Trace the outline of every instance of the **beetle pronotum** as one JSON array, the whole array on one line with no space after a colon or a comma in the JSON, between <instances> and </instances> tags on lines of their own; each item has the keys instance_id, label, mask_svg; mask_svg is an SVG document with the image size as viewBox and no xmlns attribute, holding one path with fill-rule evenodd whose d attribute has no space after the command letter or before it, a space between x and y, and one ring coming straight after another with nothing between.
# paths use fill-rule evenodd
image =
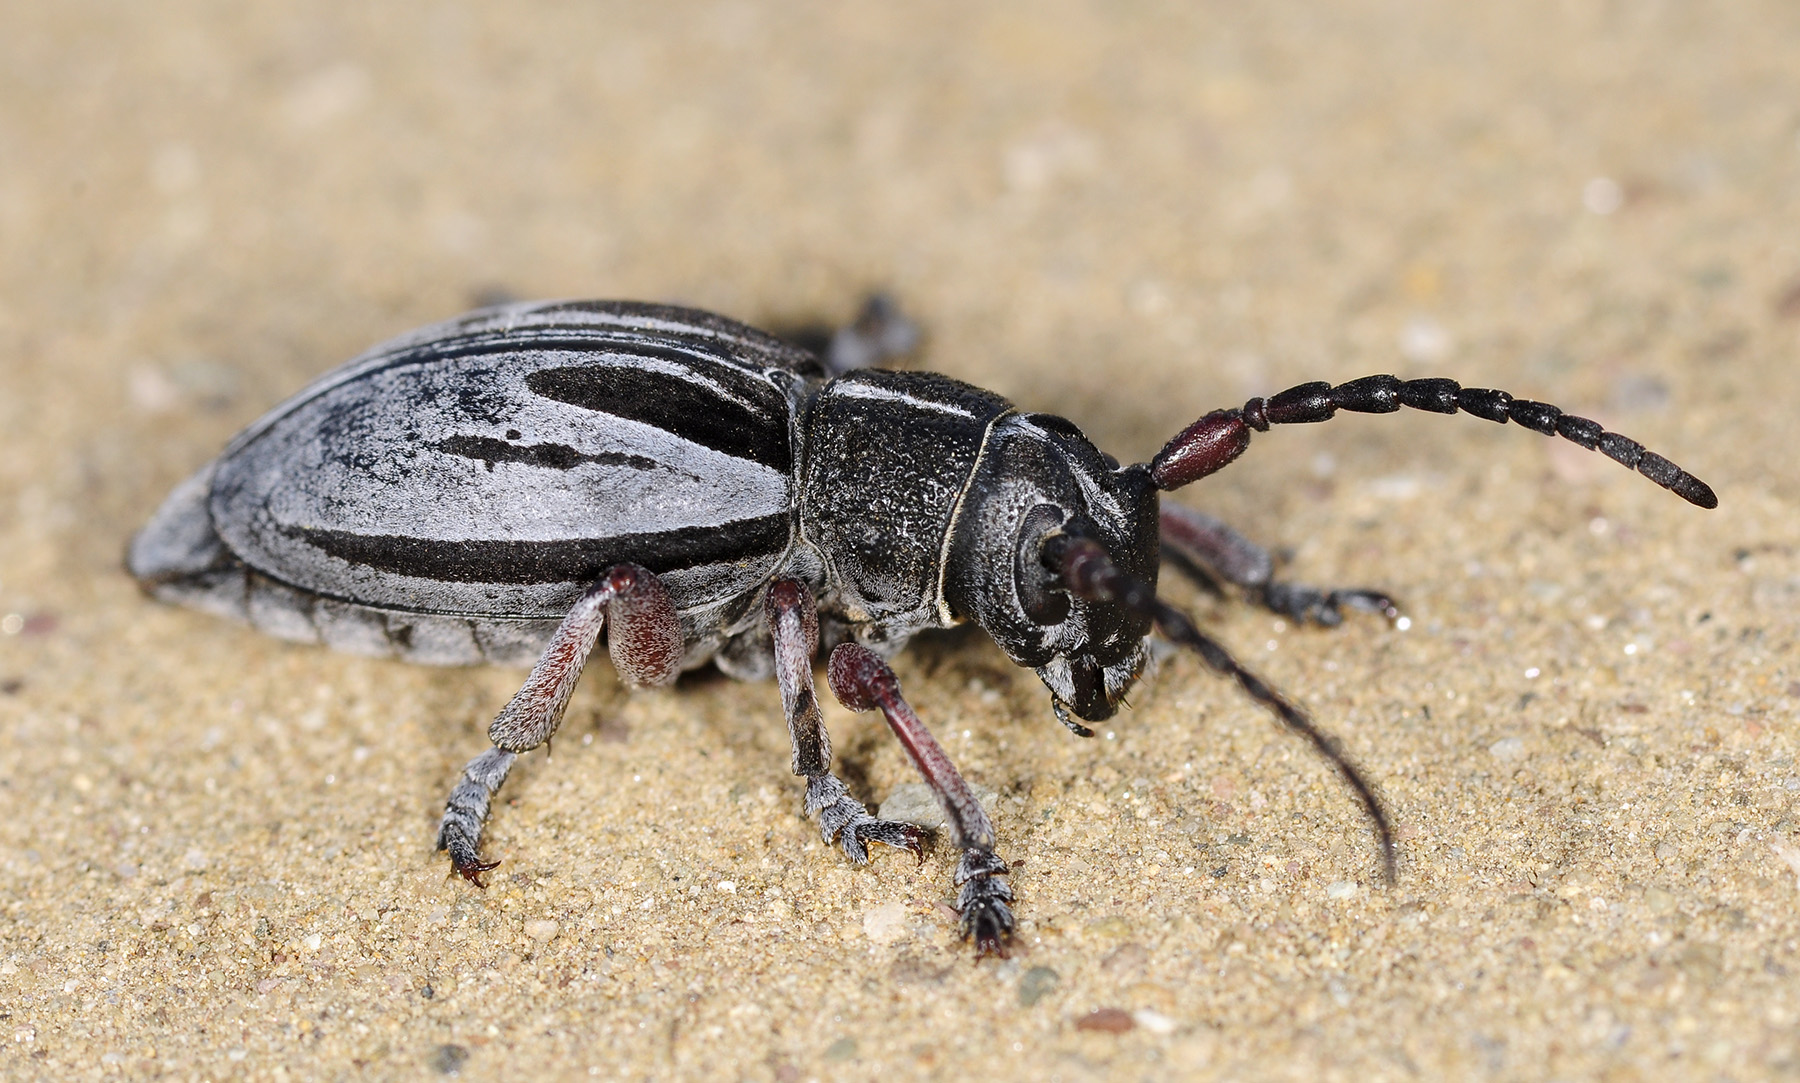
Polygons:
<instances>
[{"instance_id":1,"label":"beetle pronotum","mask_svg":"<svg viewBox=\"0 0 1800 1083\"><path fill-rule=\"evenodd\" d=\"M128 568L155 596L240 619L276 636L424 663L534 662L528 679L488 729L493 747L469 762L448 800L438 840L464 878L481 883L480 837L492 799L518 755L550 740L601 631L626 682L653 686L710 661L735 678L776 678L809 813L857 864L871 841L920 853L921 829L872 817L835 774L811 669L823 641L831 690L851 710L880 710L941 804L954 848L962 929L982 953L1001 950L1013 927L1012 894L988 814L906 701L884 659L920 630L972 620L1048 687L1053 712L1075 734L1112 715L1141 672L1153 627L1226 675L1333 763L1366 808L1391 880L1394 836L1374 789L1309 719L1155 593L1163 554L1241 588L1266 608L1307 622L1337 624L1344 608L1397 612L1378 591L1324 591L1274 580L1268 553L1217 520L1158 498L1226 466L1270 425L1325 421L1338 410L1383 414L1404 407L1512 422L1598 450L1698 506L1717 506L1707 485L1635 442L1551 406L1444 380L1371 376L1335 387L1315 382L1201 417L1147 463L1119 466L1061 417L1021 412L1000 396L940 375L857 367L909 348L912 327L879 299L820 356L711 313L622 302L531 303L486 309L394 339L330 373L246 429L213 461L176 488L129 548Z\"/></svg>"}]
</instances>

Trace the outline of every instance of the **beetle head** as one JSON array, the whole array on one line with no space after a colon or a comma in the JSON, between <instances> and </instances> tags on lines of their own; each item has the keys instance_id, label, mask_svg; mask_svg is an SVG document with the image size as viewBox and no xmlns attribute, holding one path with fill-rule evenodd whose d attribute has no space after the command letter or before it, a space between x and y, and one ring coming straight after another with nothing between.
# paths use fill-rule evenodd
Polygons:
<instances>
[{"instance_id":1,"label":"beetle head","mask_svg":"<svg viewBox=\"0 0 1800 1083\"><path fill-rule=\"evenodd\" d=\"M1034 669L1051 692L1058 713L1096 722L1111 717L1143 667L1151 616L1114 601L1078 597L1063 589L1056 571L1045 563L1045 546L1055 538L1081 537L1101 546L1116 565L1154 589L1158 566L1158 497L1145 466L1121 467L1097 450L1073 424L1057 416L1009 415L995 425L958 515L945 571L945 596L955 615L977 622L1015 663Z\"/></svg>"}]
</instances>

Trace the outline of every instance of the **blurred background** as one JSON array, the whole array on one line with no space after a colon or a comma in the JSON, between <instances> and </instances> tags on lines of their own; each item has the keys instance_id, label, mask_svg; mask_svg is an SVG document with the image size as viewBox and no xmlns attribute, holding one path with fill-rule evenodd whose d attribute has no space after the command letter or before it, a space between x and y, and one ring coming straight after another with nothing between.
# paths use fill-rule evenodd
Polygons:
<instances>
[{"instance_id":1,"label":"blurred background","mask_svg":"<svg viewBox=\"0 0 1800 1083\"><path fill-rule=\"evenodd\" d=\"M330 1077L704 1074L732 1078L1751 1077L1795 1067L1795 622L1800 586L1792 438L1800 305L1800 8L1784 2L976 4L112 3L5 4L0 66L0 684L1 1072L15 1076ZM1356 811L1331 778L1191 663L1169 663L1112 745L1077 745L1048 720L1036 683L972 638L908 654L900 676L972 776L1002 793L1001 829L1022 865L1022 957L975 967L944 916L946 859L850 872L797 821L773 691L700 681L672 696L626 699L609 673L588 676L570 726L600 742L517 777L494 844L519 876L482 895L445 882L429 836L433 810L515 673L429 673L287 647L144 602L117 568L124 541L167 491L265 408L370 343L497 297L623 297L694 304L762 325L842 320L870 289L889 290L927 329L922 364L1071 418L1121 459L1142 459L1196 415L1308 379L1440 375L1554 402L1639 438L1714 484L1726 505L1709 518L1594 455L1468 419L1363 419L1279 435L1188 498L1294 556L1297 579L1395 588L1418 624L1408 639L1369 623L1326 636L1181 596L1333 728L1386 791L1410 834L1400 888L1376 891ZM908 774L874 722L831 715L876 800Z\"/></svg>"}]
</instances>

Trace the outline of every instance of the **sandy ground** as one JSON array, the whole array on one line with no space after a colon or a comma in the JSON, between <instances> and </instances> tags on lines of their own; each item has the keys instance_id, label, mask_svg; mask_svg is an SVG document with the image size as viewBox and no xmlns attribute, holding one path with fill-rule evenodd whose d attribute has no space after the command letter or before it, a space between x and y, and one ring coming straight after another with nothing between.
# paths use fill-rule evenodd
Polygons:
<instances>
[{"instance_id":1,"label":"sandy ground","mask_svg":"<svg viewBox=\"0 0 1800 1083\"><path fill-rule=\"evenodd\" d=\"M1800 665L1800 498L1790 424L1800 387L1800 10L1790 3L1242 4L1077 4L285 5L8 3L0 75L0 1071L11 1079L1029 1079L1757 1079L1800 1073ZM1413 625L1304 630L1170 582L1165 590L1317 716L1379 783L1404 835L1398 885L1382 887L1364 821L1328 769L1190 657L1169 658L1097 740L1078 742L1051 719L1043 688L974 632L918 644L897 662L907 691L973 780L991 788L1022 917L1014 956L978 962L954 934L948 854L851 868L799 817L775 688L700 676L669 692L628 696L603 663L586 676L554 758L531 756L503 794L489 849L504 861L485 893L450 879L431 842L443 795L518 673L414 668L290 646L144 599L118 567L123 544L169 488L265 408L363 346L493 294L678 299L762 323L841 318L874 286L890 288L930 329L925 364L1075 419L1120 457L1142 458L1198 413L1307 379L1440 374L1557 403L1646 441L1716 485L1722 508L1702 513L1592 454L1470 418L1356 418L1263 436L1241 465L1181 495L1292 554L1293 577L1398 591ZM827 709L855 785L878 802L912 775L877 719Z\"/></svg>"}]
</instances>

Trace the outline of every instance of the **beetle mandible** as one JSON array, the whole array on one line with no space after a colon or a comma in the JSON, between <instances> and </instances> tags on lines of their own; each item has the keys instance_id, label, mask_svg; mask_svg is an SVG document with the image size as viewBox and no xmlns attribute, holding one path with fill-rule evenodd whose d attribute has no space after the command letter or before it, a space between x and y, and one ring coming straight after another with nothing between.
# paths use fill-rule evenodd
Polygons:
<instances>
[{"instance_id":1,"label":"beetle mandible","mask_svg":"<svg viewBox=\"0 0 1800 1083\"><path fill-rule=\"evenodd\" d=\"M1514 423L1600 451L1703 509L1718 503L1709 486L1637 443L1551 406L1447 380L1372 376L1336 386L1314 382L1200 417L1149 462L1120 466L1062 417L1020 411L1002 397L941 375L863 367L909 350L914 327L879 297L820 354L701 310L625 302L528 302L485 309L393 339L328 374L253 424L170 496L129 546L127 567L153 596L243 620L283 638L428 664L532 663L529 677L488 729L493 747L470 761L449 797L437 841L462 877L481 884L480 836L494 795L519 754L549 742L603 628L617 670L629 684L657 686L710 661L732 677L777 679L807 814L859 865L872 841L921 854L923 830L872 816L836 775L813 684L812 661L825 643L831 691L851 710L880 709L943 808L949 842L961 852L954 876L962 930L981 954L1002 951L1014 925L1012 892L990 818L906 700L885 660L919 631L972 620L1017 664L1037 671L1056 715L1076 735L1112 715L1143 669L1151 630L1197 653L1333 763L1367 811L1389 880L1396 860L1389 820L1371 785L1304 714L1155 593L1161 559L1236 586L1274 613L1332 626L1347 608L1398 614L1387 595L1367 590L1321 590L1275 580L1268 553L1217 520L1158 498L1226 466L1270 425L1326 421L1338 410L1385 414L1403 407Z\"/></svg>"}]
</instances>

